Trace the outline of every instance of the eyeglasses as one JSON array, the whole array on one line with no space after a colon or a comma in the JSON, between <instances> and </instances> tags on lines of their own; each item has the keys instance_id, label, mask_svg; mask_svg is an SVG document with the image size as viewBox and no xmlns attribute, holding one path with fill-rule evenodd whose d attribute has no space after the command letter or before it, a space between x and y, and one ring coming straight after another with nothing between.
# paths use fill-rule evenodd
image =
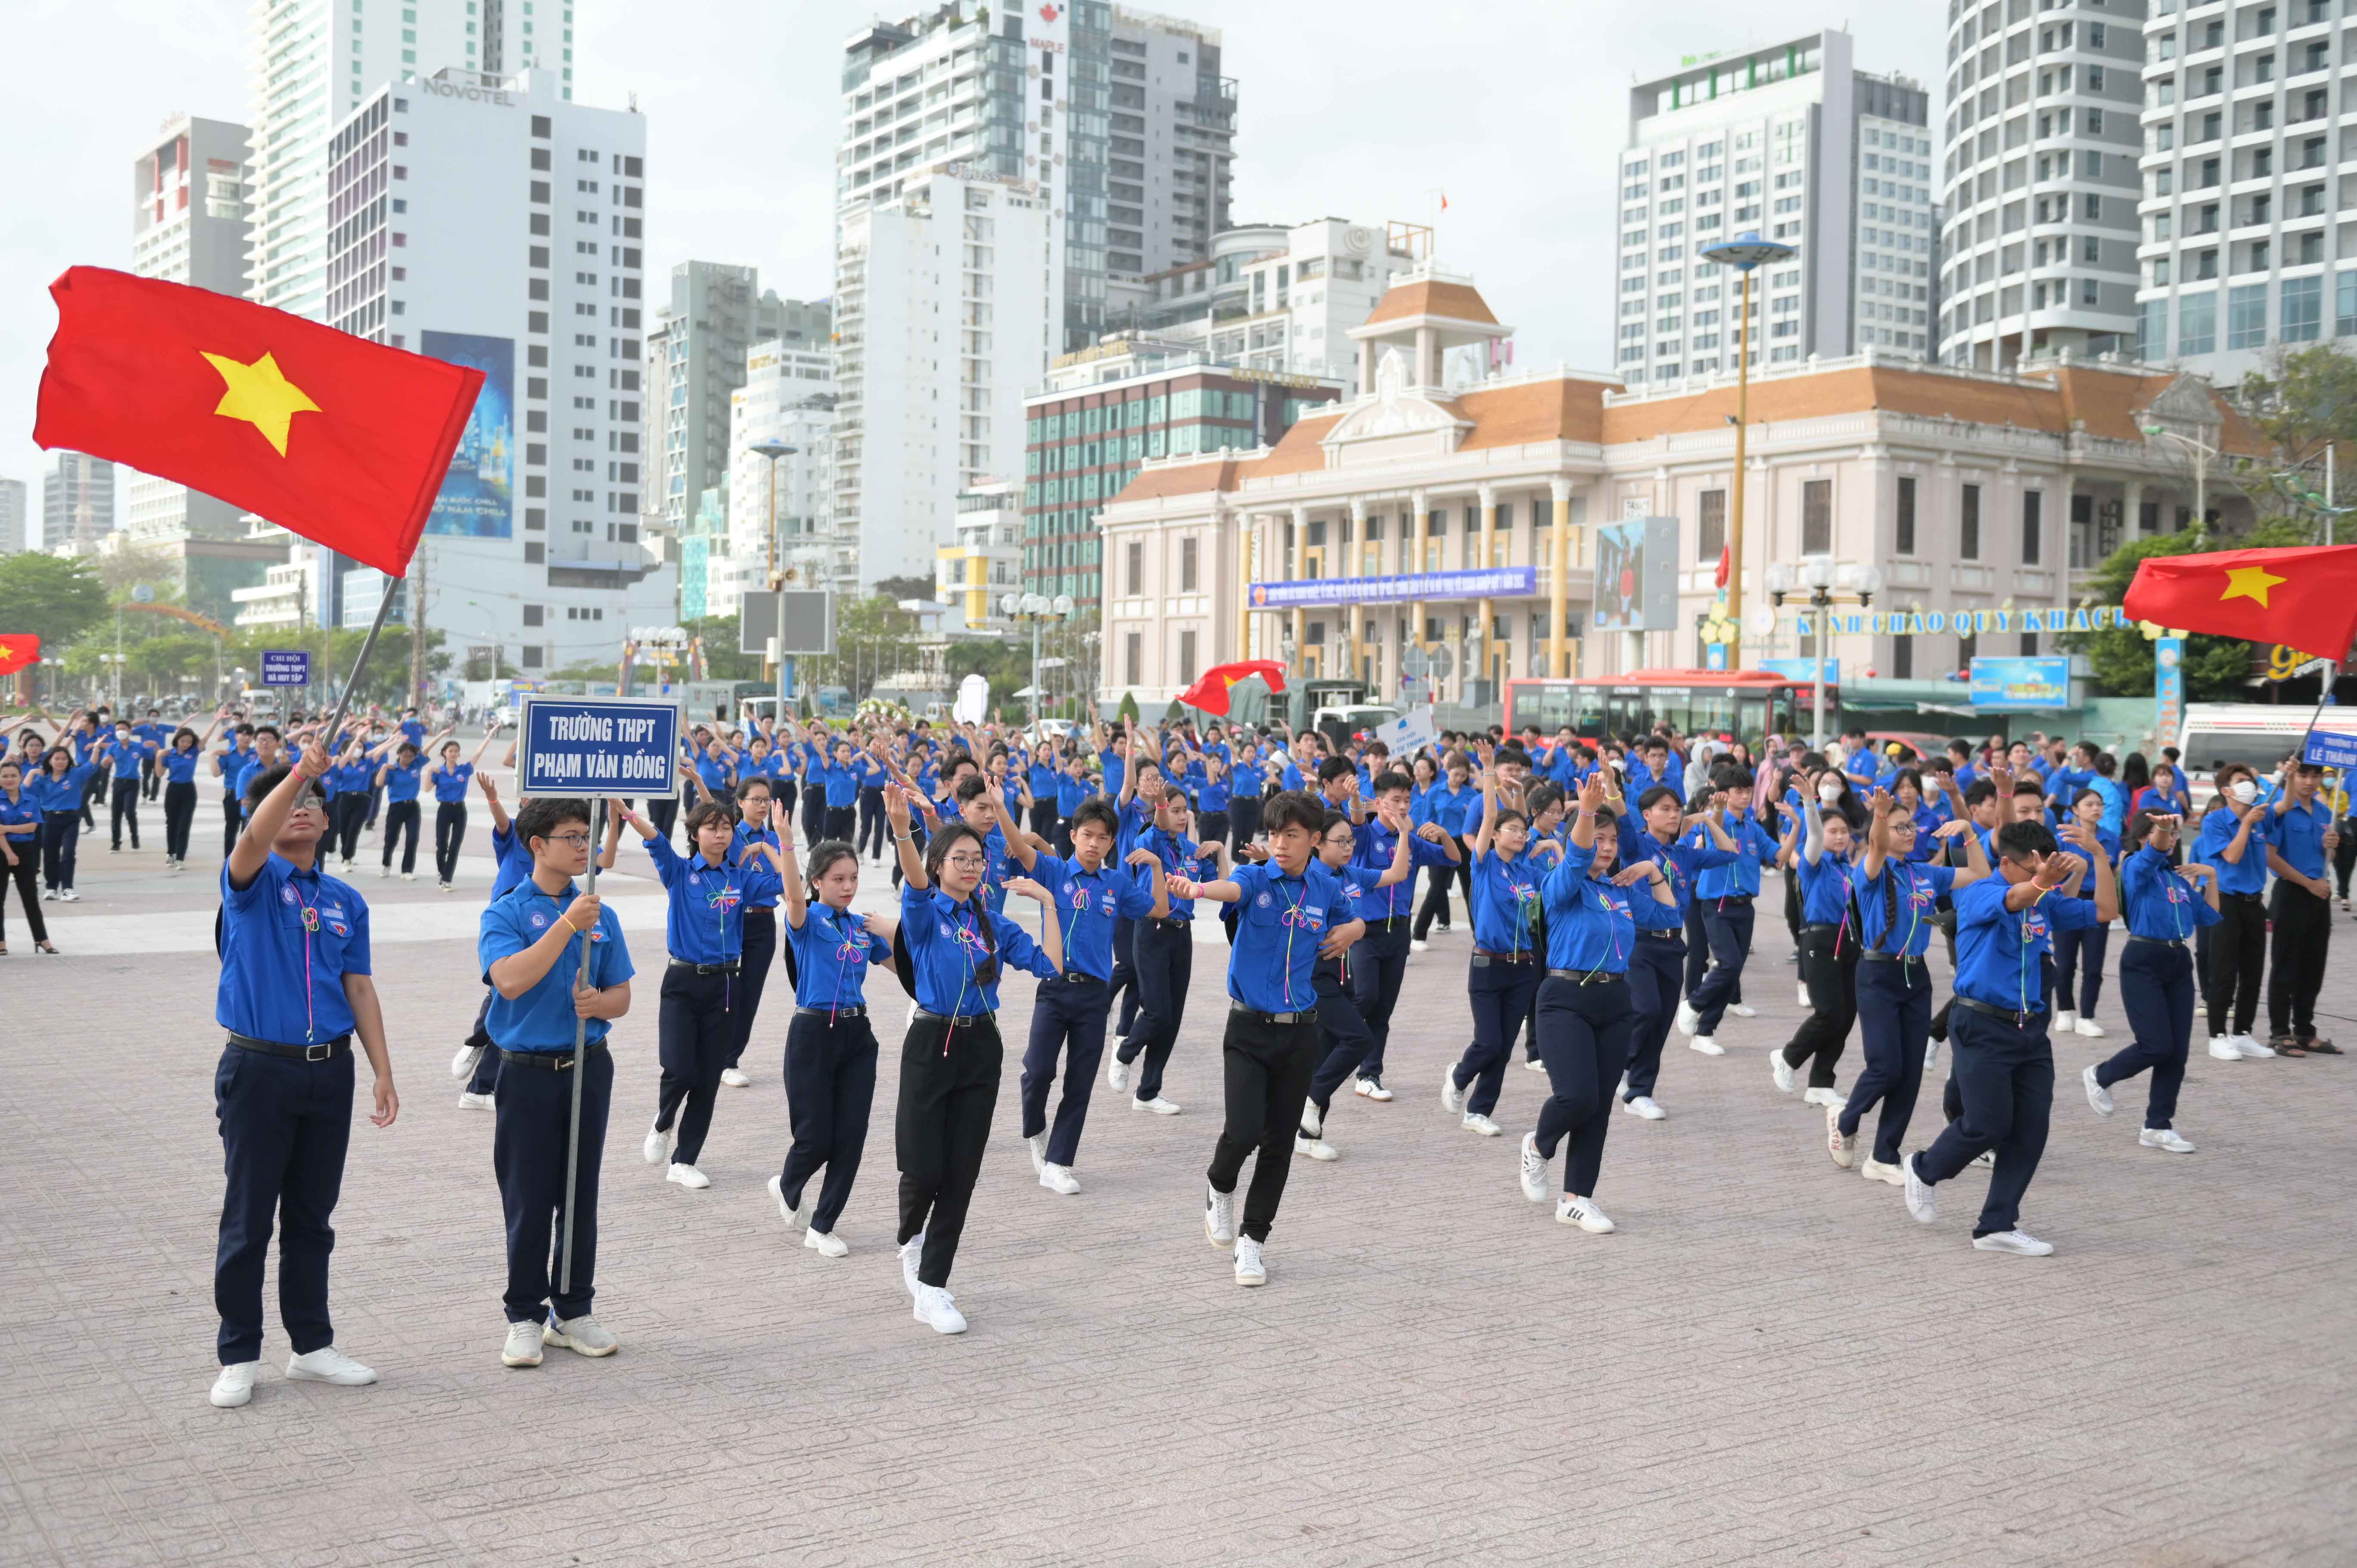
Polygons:
<instances>
[{"instance_id":1,"label":"eyeglasses","mask_svg":"<svg viewBox=\"0 0 2357 1568\"><path fill-rule=\"evenodd\" d=\"M586 848L593 842L591 835L587 833L570 833L559 835L548 835L545 842L576 849Z\"/></svg>"},{"instance_id":2,"label":"eyeglasses","mask_svg":"<svg viewBox=\"0 0 2357 1568\"><path fill-rule=\"evenodd\" d=\"M985 868L987 862L985 858L978 856L952 854L945 857L945 864L963 869L979 870Z\"/></svg>"}]
</instances>

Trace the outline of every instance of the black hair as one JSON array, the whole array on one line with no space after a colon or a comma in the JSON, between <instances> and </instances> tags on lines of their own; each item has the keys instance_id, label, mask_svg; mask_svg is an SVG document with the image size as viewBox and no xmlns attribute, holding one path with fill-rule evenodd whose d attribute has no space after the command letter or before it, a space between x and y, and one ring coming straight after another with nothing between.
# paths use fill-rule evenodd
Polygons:
<instances>
[{"instance_id":1,"label":"black hair","mask_svg":"<svg viewBox=\"0 0 2357 1568\"><path fill-rule=\"evenodd\" d=\"M810 896L815 897L819 881L834 865L845 859L857 860L857 852L848 842L838 839L821 841L811 850L806 873L806 879Z\"/></svg>"},{"instance_id":2,"label":"black hair","mask_svg":"<svg viewBox=\"0 0 2357 1568\"><path fill-rule=\"evenodd\" d=\"M2130 793L2149 784L2151 776L2151 764L2142 752L2131 752L2121 764L2119 777L2122 787Z\"/></svg>"},{"instance_id":3,"label":"black hair","mask_svg":"<svg viewBox=\"0 0 2357 1568\"><path fill-rule=\"evenodd\" d=\"M2015 796L2034 795L2044 798L2046 791L2042 781L2034 777L2023 776L2016 779L2011 793Z\"/></svg>"},{"instance_id":4,"label":"black hair","mask_svg":"<svg viewBox=\"0 0 2357 1568\"><path fill-rule=\"evenodd\" d=\"M2107 779L2113 778L2117 769L2118 766L2116 759L2108 752L2098 752L2093 760L2093 768L2097 775Z\"/></svg>"},{"instance_id":5,"label":"black hair","mask_svg":"<svg viewBox=\"0 0 2357 1568\"><path fill-rule=\"evenodd\" d=\"M1637 803L1640 813L1649 811L1652 806L1665 799L1679 800L1678 792L1669 785L1657 783L1646 789L1640 796ZM1681 801L1682 809L1684 803Z\"/></svg>"},{"instance_id":6,"label":"black hair","mask_svg":"<svg viewBox=\"0 0 2357 1568\"><path fill-rule=\"evenodd\" d=\"M242 796L243 804L249 814L257 808L293 770L289 765L280 765L256 774L248 783ZM325 801L324 791L317 779L308 781L306 792Z\"/></svg>"},{"instance_id":7,"label":"black hair","mask_svg":"<svg viewBox=\"0 0 2357 1568\"><path fill-rule=\"evenodd\" d=\"M1507 742L1497 747L1493 760L1500 763L1511 763L1525 767L1531 766L1528 751L1518 742Z\"/></svg>"},{"instance_id":8,"label":"black hair","mask_svg":"<svg viewBox=\"0 0 2357 1568\"><path fill-rule=\"evenodd\" d=\"M1996 797L1997 789L1993 781L1985 778L1976 779L1964 790L1964 803L1968 809L1975 807Z\"/></svg>"},{"instance_id":9,"label":"black hair","mask_svg":"<svg viewBox=\"0 0 2357 1568\"><path fill-rule=\"evenodd\" d=\"M766 775L754 775L741 779L731 792L734 799L741 801L748 790L758 788L765 794L774 795L774 788L770 779Z\"/></svg>"},{"instance_id":10,"label":"black hair","mask_svg":"<svg viewBox=\"0 0 2357 1568\"><path fill-rule=\"evenodd\" d=\"M2018 859L2029 854L2047 855L2058 853L2058 843L2052 832L2041 821L2022 821L2006 824L1996 832L1996 841L2000 858Z\"/></svg>"},{"instance_id":11,"label":"black hair","mask_svg":"<svg viewBox=\"0 0 2357 1568\"><path fill-rule=\"evenodd\" d=\"M2101 793L2089 787L2083 787L2072 794L2070 804L2073 809L2082 801L2092 797L2102 802L2104 799Z\"/></svg>"},{"instance_id":12,"label":"black hair","mask_svg":"<svg viewBox=\"0 0 2357 1568\"><path fill-rule=\"evenodd\" d=\"M1900 769L1893 779L1892 789L1895 795L1898 785L1912 783L1917 790L1920 798L1923 791L1923 782L1920 772L1917 768L1910 767Z\"/></svg>"},{"instance_id":13,"label":"black hair","mask_svg":"<svg viewBox=\"0 0 2357 1568\"><path fill-rule=\"evenodd\" d=\"M179 749L179 742L182 736L188 736L192 744L188 749L198 749L201 744L201 739L191 728L183 725L177 728L170 740L169 745L172 749Z\"/></svg>"},{"instance_id":14,"label":"black hair","mask_svg":"<svg viewBox=\"0 0 2357 1568\"><path fill-rule=\"evenodd\" d=\"M1549 808L1566 798L1566 792L1562 786L1550 780L1533 787L1526 792L1525 807L1533 822Z\"/></svg>"},{"instance_id":15,"label":"black hair","mask_svg":"<svg viewBox=\"0 0 2357 1568\"><path fill-rule=\"evenodd\" d=\"M1961 739L1952 739L1944 748L1946 753L1963 757L1968 760L1972 754L1972 748L1969 743Z\"/></svg>"},{"instance_id":16,"label":"black hair","mask_svg":"<svg viewBox=\"0 0 2357 1568\"><path fill-rule=\"evenodd\" d=\"M1724 765L1713 770L1710 780L1711 788L1717 789L1738 789L1753 788L1756 784L1756 777L1751 771L1732 765Z\"/></svg>"},{"instance_id":17,"label":"black hair","mask_svg":"<svg viewBox=\"0 0 2357 1568\"><path fill-rule=\"evenodd\" d=\"M925 847L924 860L927 875L935 889L940 889L942 866L951 851L970 838L987 859L988 850L985 836L960 820L944 822L940 831L931 836ZM985 958L973 968L972 983L978 987L995 984L998 977L995 925L984 898L980 882L963 907L972 914L985 944Z\"/></svg>"},{"instance_id":18,"label":"black hair","mask_svg":"<svg viewBox=\"0 0 2357 1568\"><path fill-rule=\"evenodd\" d=\"M1320 762L1317 769L1317 780L1322 784L1345 777L1355 777L1357 770L1355 766L1346 758L1334 755Z\"/></svg>"},{"instance_id":19,"label":"black hair","mask_svg":"<svg viewBox=\"0 0 2357 1568\"><path fill-rule=\"evenodd\" d=\"M2122 837L2123 854L2130 854L2142 847L2154 825L2155 813L2147 809L2140 809L2129 814Z\"/></svg>"},{"instance_id":20,"label":"black hair","mask_svg":"<svg viewBox=\"0 0 2357 1568\"><path fill-rule=\"evenodd\" d=\"M1378 796L1392 790L1408 790L1413 792L1414 783L1412 777L1394 768L1390 768L1374 776L1372 781L1372 793Z\"/></svg>"},{"instance_id":21,"label":"black hair","mask_svg":"<svg viewBox=\"0 0 2357 1568\"><path fill-rule=\"evenodd\" d=\"M576 798L534 796L524 801L514 815L514 837L528 848L533 838L554 838L556 830L568 822L578 822L587 826L592 822L592 807L587 800Z\"/></svg>"},{"instance_id":22,"label":"black hair","mask_svg":"<svg viewBox=\"0 0 2357 1568\"><path fill-rule=\"evenodd\" d=\"M691 843L703 826L716 820L734 824L737 815L732 802L716 799L701 802L686 813L685 825Z\"/></svg>"},{"instance_id":23,"label":"black hair","mask_svg":"<svg viewBox=\"0 0 2357 1568\"><path fill-rule=\"evenodd\" d=\"M1075 809L1071 819L1071 829L1076 832L1082 826L1093 823L1118 839L1120 828L1120 815L1113 801L1101 794L1086 797Z\"/></svg>"},{"instance_id":24,"label":"black hair","mask_svg":"<svg viewBox=\"0 0 2357 1568\"><path fill-rule=\"evenodd\" d=\"M265 734L283 741L284 737L280 730L274 725L265 724L254 728L252 733L257 737Z\"/></svg>"},{"instance_id":25,"label":"black hair","mask_svg":"<svg viewBox=\"0 0 2357 1568\"><path fill-rule=\"evenodd\" d=\"M1329 836L1336 825L1351 826L1348 815L1342 811L1329 810L1326 814L1318 833L1321 843Z\"/></svg>"},{"instance_id":26,"label":"black hair","mask_svg":"<svg viewBox=\"0 0 2357 1568\"><path fill-rule=\"evenodd\" d=\"M988 793L992 788L990 780L977 772L956 780L952 792L955 801L962 806ZM971 757L959 759L971 764Z\"/></svg>"},{"instance_id":27,"label":"black hair","mask_svg":"<svg viewBox=\"0 0 2357 1568\"><path fill-rule=\"evenodd\" d=\"M1263 822L1264 829L1273 836L1286 828L1298 826L1315 834L1320 832L1329 809L1324 801L1308 791L1279 791L1269 800L1265 810Z\"/></svg>"}]
</instances>

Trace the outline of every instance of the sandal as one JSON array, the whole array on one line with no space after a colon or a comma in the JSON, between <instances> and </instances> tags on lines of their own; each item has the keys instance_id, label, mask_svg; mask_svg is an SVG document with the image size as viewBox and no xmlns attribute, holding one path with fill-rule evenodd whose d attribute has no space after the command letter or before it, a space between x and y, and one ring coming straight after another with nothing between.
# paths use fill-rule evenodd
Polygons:
<instances>
[{"instance_id":1,"label":"sandal","mask_svg":"<svg viewBox=\"0 0 2357 1568\"><path fill-rule=\"evenodd\" d=\"M36 943L36 951L52 956L59 956L59 950L52 941L42 940Z\"/></svg>"},{"instance_id":2,"label":"sandal","mask_svg":"<svg viewBox=\"0 0 2357 1568\"><path fill-rule=\"evenodd\" d=\"M2270 1047L2278 1057L2292 1058L2303 1058L2309 1053L2306 1045L2296 1036L2285 1035L2272 1037L2268 1043Z\"/></svg>"},{"instance_id":3,"label":"sandal","mask_svg":"<svg viewBox=\"0 0 2357 1568\"><path fill-rule=\"evenodd\" d=\"M2331 1055L2341 1055L2347 1054L2327 1038L2317 1036L2309 1039L2302 1043L2302 1048L2308 1053Z\"/></svg>"}]
</instances>

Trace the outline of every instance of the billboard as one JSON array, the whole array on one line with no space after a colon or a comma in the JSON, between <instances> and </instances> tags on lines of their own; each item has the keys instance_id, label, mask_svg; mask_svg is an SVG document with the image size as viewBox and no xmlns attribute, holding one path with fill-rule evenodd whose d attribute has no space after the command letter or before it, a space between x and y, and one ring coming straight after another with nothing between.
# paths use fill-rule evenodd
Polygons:
<instances>
[{"instance_id":1,"label":"billboard","mask_svg":"<svg viewBox=\"0 0 2357 1568\"><path fill-rule=\"evenodd\" d=\"M1975 708L2059 709L2070 707L2070 660L2069 656L2009 657L1975 657L1971 661L1969 675L1970 700Z\"/></svg>"},{"instance_id":2,"label":"billboard","mask_svg":"<svg viewBox=\"0 0 2357 1568\"><path fill-rule=\"evenodd\" d=\"M1595 531L1596 569L1591 627L1597 630L1666 630L1675 627L1677 611L1678 521L1671 517L1644 517L1601 524Z\"/></svg>"},{"instance_id":3,"label":"billboard","mask_svg":"<svg viewBox=\"0 0 2357 1568\"><path fill-rule=\"evenodd\" d=\"M427 330L421 335L420 347L425 355L483 371L485 380L427 521L426 533L502 539L512 537L515 485L514 349L513 339Z\"/></svg>"},{"instance_id":4,"label":"billboard","mask_svg":"<svg viewBox=\"0 0 2357 1568\"><path fill-rule=\"evenodd\" d=\"M1308 579L1294 581L1253 583L1249 586L1251 607L1257 609L1394 603L1430 599L1474 599L1489 597L1527 597L1538 593L1537 569L1526 566L1434 572L1396 575Z\"/></svg>"}]
</instances>

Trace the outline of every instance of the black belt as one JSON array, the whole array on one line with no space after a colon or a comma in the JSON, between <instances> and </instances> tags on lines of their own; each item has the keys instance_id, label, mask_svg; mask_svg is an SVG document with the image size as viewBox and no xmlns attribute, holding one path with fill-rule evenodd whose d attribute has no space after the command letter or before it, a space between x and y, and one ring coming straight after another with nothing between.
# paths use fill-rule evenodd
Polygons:
<instances>
[{"instance_id":1,"label":"black belt","mask_svg":"<svg viewBox=\"0 0 2357 1568\"><path fill-rule=\"evenodd\" d=\"M697 963L674 957L669 959L669 967L690 970L698 974L725 973L739 972L742 960L734 960L716 964Z\"/></svg>"},{"instance_id":2,"label":"black belt","mask_svg":"<svg viewBox=\"0 0 2357 1568\"><path fill-rule=\"evenodd\" d=\"M1260 1022L1274 1025L1294 1025L1312 1021L1316 1016L1315 1013L1308 1010L1282 1013L1265 1012L1252 1008L1232 999L1231 1014L1242 1015Z\"/></svg>"},{"instance_id":3,"label":"black belt","mask_svg":"<svg viewBox=\"0 0 2357 1568\"><path fill-rule=\"evenodd\" d=\"M1178 930L1191 930L1192 919L1173 917L1161 918L1141 918L1135 923L1150 928Z\"/></svg>"},{"instance_id":4,"label":"black belt","mask_svg":"<svg viewBox=\"0 0 2357 1568\"><path fill-rule=\"evenodd\" d=\"M1640 929L1637 934L1641 939L1684 942L1684 931L1647 928Z\"/></svg>"},{"instance_id":5,"label":"black belt","mask_svg":"<svg viewBox=\"0 0 2357 1568\"><path fill-rule=\"evenodd\" d=\"M1573 970L1550 968L1546 972L1548 978L1566 980L1583 985L1605 983L1625 980L1625 972L1602 971L1584 972Z\"/></svg>"},{"instance_id":6,"label":"black belt","mask_svg":"<svg viewBox=\"0 0 2357 1568\"><path fill-rule=\"evenodd\" d=\"M1067 971L1049 977L1050 982L1059 982L1071 984L1108 984L1108 981L1084 972Z\"/></svg>"},{"instance_id":7,"label":"black belt","mask_svg":"<svg viewBox=\"0 0 2357 1568\"><path fill-rule=\"evenodd\" d=\"M868 1009L864 1004L845 1007L823 1008L797 1005L793 1011L795 1016L813 1016L829 1018L855 1018L866 1016Z\"/></svg>"},{"instance_id":8,"label":"black belt","mask_svg":"<svg viewBox=\"0 0 2357 1568\"><path fill-rule=\"evenodd\" d=\"M743 918L748 918L754 916L774 916L777 906L773 905L762 906L747 905L742 911Z\"/></svg>"},{"instance_id":9,"label":"black belt","mask_svg":"<svg viewBox=\"0 0 2357 1568\"><path fill-rule=\"evenodd\" d=\"M1722 906L1729 904L1746 904L1753 902L1754 895L1726 894L1705 898L1706 902Z\"/></svg>"},{"instance_id":10,"label":"black belt","mask_svg":"<svg viewBox=\"0 0 2357 1568\"><path fill-rule=\"evenodd\" d=\"M500 1055L503 1065L514 1065L560 1072L573 1070L575 1064L574 1054L568 1050L554 1052L533 1052L513 1051L500 1047ZM588 1042L585 1048L585 1055L605 1052L608 1048L606 1041Z\"/></svg>"},{"instance_id":11,"label":"black belt","mask_svg":"<svg viewBox=\"0 0 2357 1568\"><path fill-rule=\"evenodd\" d=\"M231 1032L227 1036L227 1044L255 1053L305 1061L323 1061L349 1052L352 1036L349 1031L326 1042L307 1045L291 1045L262 1040Z\"/></svg>"},{"instance_id":12,"label":"black belt","mask_svg":"<svg viewBox=\"0 0 2357 1568\"><path fill-rule=\"evenodd\" d=\"M1842 928L1840 922L1806 922L1801 928L1802 931L1839 931Z\"/></svg>"},{"instance_id":13,"label":"black belt","mask_svg":"<svg viewBox=\"0 0 2357 1568\"><path fill-rule=\"evenodd\" d=\"M2004 1008L1962 995L1953 997L1954 1005L1962 1007L2008 1022L2015 1027L2026 1028L2029 1018L2041 1015L2044 1011L2043 1006L2032 1012Z\"/></svg>"},{"instance_id":14,"label":"black belt","mask_svg":"<svg viewBox=\"0 0 2357 1568\"><path fill-rule=\"evenodd\" d=\"M2258 892L2243 893L2221 890L2221 897L2258 902L2264 902L2263 895Z\"/></svg>"},{"instance_id":15,"label":"black belt","mask_svg":"<svg viewBox=\"0 0 2357 1568\"><path fill-rule=\"evenodd\" d=\"M2142 943L2182 950L2188 947L2186 939L2177 938L2163 939L2130 935L2126 940L2126 945Z\"/></svg>"},{"instance_id":16,"label":"black belt","mask_svg":"<svg viewBox=\"0 0 2357 1568\"><path fill-rule=\"evenodd\" d=\"M915 1018L933 1022L940 1022L952 1028L966 1027L992 1021L996 1015L989 1013L952 1016L937 1014L919 1006L914 1012Z\"/></svg>"},{"instance_id":17,"label":"black belt","mask_svg":"<svg viewBox=\"0 0 2357 1568\"><path fill-rule=\"evenodd\" d=\"M1889 952L1872 950L1866 950L1859 954L1861 961L1878 962L1920 963L1925 961L1926 955L1913 955Z\"/></svg>"},{"instance_id":18,"label":"black belt","mask_svg":"<svg viewBox=\"0 0 2357 1568\"><path fill-rule=\"evenodd\" d=\"M1511 952L1497 952L1477 947L1473 950L1473 957L1510 963L1528 963L1534 961L1534 954L1527 950Z\"/></svg>"}]
</instances>

